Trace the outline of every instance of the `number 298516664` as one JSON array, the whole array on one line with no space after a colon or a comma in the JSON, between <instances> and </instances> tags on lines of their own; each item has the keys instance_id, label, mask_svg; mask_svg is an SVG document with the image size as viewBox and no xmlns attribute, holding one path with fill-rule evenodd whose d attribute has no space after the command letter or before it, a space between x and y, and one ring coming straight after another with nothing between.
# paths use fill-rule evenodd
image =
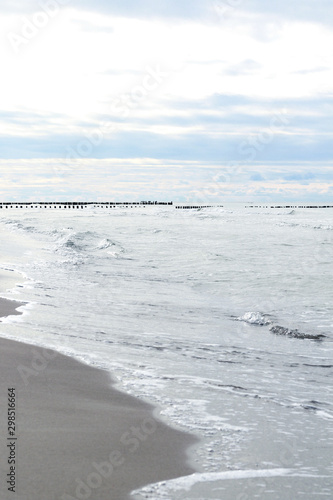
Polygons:
<instances>
[{"instance_id":1,"label":"number 298516664","mask_svg":"<svg viewBox=\"0 0 333 500\"><path fill-rule=\"evenodd\" d=\"M15 436L16 428L16 393L14 388L9 388L8 391L8 433L11 437Z\"/></svg>"}]
</instances>

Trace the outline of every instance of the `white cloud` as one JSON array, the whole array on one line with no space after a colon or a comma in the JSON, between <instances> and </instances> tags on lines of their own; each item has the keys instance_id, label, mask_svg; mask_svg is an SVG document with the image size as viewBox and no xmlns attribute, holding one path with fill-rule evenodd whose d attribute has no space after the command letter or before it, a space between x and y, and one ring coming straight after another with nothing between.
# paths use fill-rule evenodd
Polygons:
<instances>
[{"instance_id":1,"label":"white cloud","mask_svg":"<svg viewBox=\"0 0 333 500\"><path fill-rule=\"evenodd\" d=\"M42 200L99 200L134 201L149 197L156 199L171 199L175 201L220 202L259 200L263 198L267 201L276 202L283 200L289 201L314 200L324 203L329 202L333 187L332 164L328 163L306 164L274 164L248 165L238 169L233 169L227 165L216 162L176 161L138 158L129 160L82 160L69 164L62 160L40 160L0 161L0 173L2 178L0 198L8 201L18 199L30 201L40 198ZM291 171L295 173L294 178L287 179ZM300 183L299 178L309 179ZM260 180L252 180L255 174ZM6 175L10 168L11 175ZM97 170L101 175L96 175Z\"/></svg>"},{"instance_id":2,"label":"white cloud","mask_svg":"<svg viewBox=\"0 0 333 500\"><path fill-rule=\"evenodd\" d=\"M214 9L214 1L203 9L202 2L193 1L191 13L187 2L168 2L169 11L164 13L166 2L126 1L117 4L99 0L94 3L85 0L80 5L73 1L62 7L38 29L30 25L46 18L36 16L39 8L29 2L28 11L11 9L8 1L2 4L3 14L0 19L0 28L5 37L0 52L3 69L0 98L0 129L5 139L2 145L2 156L13 157L19 150L23 157L62 156L68 146L75 147L91 132L103 130L104 140L100 150L93 149L92 155L151 155L162 158L178 155L180 160L193 159L196 153L203 169L206 161L220 157L222 161L239 156L239 145L247 137L256 136L268 127L273 114L286 108L290 117L288 128L283 132L289 139L265 145L264 160L283 153L285 161L294 157L301 147L314 159L329 157L332 130L329 124L333 74L333 33L329 26L312 22L310 15L283 15L282 3L274 18L269 6L261 2L261 11L257 1L241 2L225 16ZM15 51L13 34L21 37L30 31L31 35ZM224 105L218 103L218 96L224 97ZM17 1L14 6L18 9L24 5ZM97 175L92 165L91 175ZM305 2L308 9L312 4Z\"/></svg>"},{"instance_id":3,"label":"white cloud","mask_svg":"<svg viewBox=\"0 0 333 500\"><path fill-rule=\"evenodd\" d=\"M317 93L325 87L323 73L317 71L318 65L326 66L325 81L332 81L333 74L331 61L333 42L333 35L330 31L308 23L286 23L279 33L279 37L263 42L254 37L248 26L249 19L240 16L241 23L236 25L214 26L192 22L171 24L163 20L155 21L109 17L96 14L80 12L73 9L65 9L53 20L15 54L9 44L0 51L5 71L0 98L1 109L18 109L23 108L49 112L60 112L83 118L94 112L102 112L105 104L138 86L150 67L157 65L170 75L151 97L156 108L158 96L174 96L198 99L217 93L229 93L274 98L300 97ZM13 21L13 16L3 16L1 30L8 34ZM212 64L202 64L207 58L216 62ZM308 71L305 79L303 71Z\"/></svg>"}]
</instances>

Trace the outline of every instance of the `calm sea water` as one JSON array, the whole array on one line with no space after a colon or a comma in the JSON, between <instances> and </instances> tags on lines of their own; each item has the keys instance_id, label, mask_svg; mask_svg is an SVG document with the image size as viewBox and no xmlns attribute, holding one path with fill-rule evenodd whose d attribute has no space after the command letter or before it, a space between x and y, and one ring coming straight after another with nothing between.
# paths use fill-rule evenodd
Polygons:
<instances>
[{"instance_id":1,"label":"calm sea water","mask_svg":"<svg viewBox=\"0 0 333 500\"><path fill-rule=\"evenodd\" d=\"M191 211L157 207L112 210L90 209L78 212L51 210L2 210L0 214L1 254L0 269L23 273L23 284L8 288L1 296L26 301L23 316L5 319L0 325L1 336L54 348L88 363L111 371L120 389L157 405L161 416L170 424L201 437L200 445L191 453L198 472L192 476L149 486L135 494L135 498L200 500L295 499L312 500L333 497L333 358L333 209L248 209L231 206Z\"/></svg>"}]
</instances>

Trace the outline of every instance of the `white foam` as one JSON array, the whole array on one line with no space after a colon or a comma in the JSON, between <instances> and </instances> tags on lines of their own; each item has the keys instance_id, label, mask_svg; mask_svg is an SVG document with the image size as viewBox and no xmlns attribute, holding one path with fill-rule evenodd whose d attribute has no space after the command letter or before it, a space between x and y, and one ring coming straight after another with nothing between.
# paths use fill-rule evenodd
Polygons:
<instances>
[{"instance_id":1,"label":"white foam","mask_svg":"<svg viewBox=\"0 0 333 500\"><path fill-rule=\"evenodd\" d=\"M279 469L267 469L245 470L235 470L216 472L195 473L191 475L148 485L143 488L136 490L131 493L133 495L139 495L149 499L149 495L156 495L157 491L162 498L171 493L177 491L184 491L189 492L193 486L199 483L232 480L269 477L274 477L292 475L299 475L294 469L285 469L281 468Z\"/></svg>"},{"instance_id":2,"label":"white foam","mask_svg":"<svg viewBox=\"0 0 333 500\"><path fill-rule=\"evenodd\" d=\"M270 324L271 322L266 316L259 312L255 312L249 311L251 312L247 312L242 316L237 318L237 320L246 322L246 323L258 325L262 326Z\"/></svg>"},{"instance_id":3,"label":"white foam","mask_svg":"<svg viewBox=\"0 0 333 500\"><path fill-rule=\"evenodd\" d=\"M30 313L31 310L34 309L37 304L38 303L32 302L27 302L16 308L16 310L23 314L17 315L11 315L0 318L0 322L4 324L10 324L24 322L26 318ZM10 299L5 299L8 300Z\"/></svg>"},{"instance_id":4,"label":"white foam","mask_svg":"<svg viewBox=\"0 0 333 500\"><path fill-rule=\"evenodd\" d=\"M316 413L317 415L329 420L333 419L333 415L332 415L329 413L322 410L317 410Z\"/></svg>"}]
</instances>

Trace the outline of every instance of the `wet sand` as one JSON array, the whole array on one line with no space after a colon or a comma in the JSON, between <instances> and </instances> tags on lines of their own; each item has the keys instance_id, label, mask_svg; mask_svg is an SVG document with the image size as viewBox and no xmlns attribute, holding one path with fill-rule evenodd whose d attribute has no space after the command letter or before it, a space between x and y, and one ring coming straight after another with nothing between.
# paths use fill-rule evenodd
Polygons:
<instances>
[{"instance_id":1,"label":"wet sand","mask_svg":"<svg viewBox=\"0 0 333 500\"><path fill-rule=\"evenodd\" d=\"M0 490L0 499L29 500L71 500L75 499L124 500L129 498L129 492L147 484L194 473L188 462L186 450L196 442L196 438L167 426L156 418L153 407L139 400L114 389L108 372L90 367L56 352L5 339L0 339L0 357L1 385L0 398L2 413L0 438L2 479ZM16 419L15 436L9 437L6 420L8 389L15 389L16 404L15 413ZM11 451L15 461L12 476L15 492L9 491L5 478L10 471L8 460ZM2 310L8 311L8 304L1 304Z\"/></svg>"},{"instance_id":2,"label":"wet sand","mask_svg":"<svg viewBox=\"0 0 333 500\"><path fill-rule=\"evenodd\" d=\"M18 315L23 314L15 309L23 305L22 303L15 301L9 300L2 298L0 298L0 317L3 317L11 315Z\"/></svg>"}]
</instances>

